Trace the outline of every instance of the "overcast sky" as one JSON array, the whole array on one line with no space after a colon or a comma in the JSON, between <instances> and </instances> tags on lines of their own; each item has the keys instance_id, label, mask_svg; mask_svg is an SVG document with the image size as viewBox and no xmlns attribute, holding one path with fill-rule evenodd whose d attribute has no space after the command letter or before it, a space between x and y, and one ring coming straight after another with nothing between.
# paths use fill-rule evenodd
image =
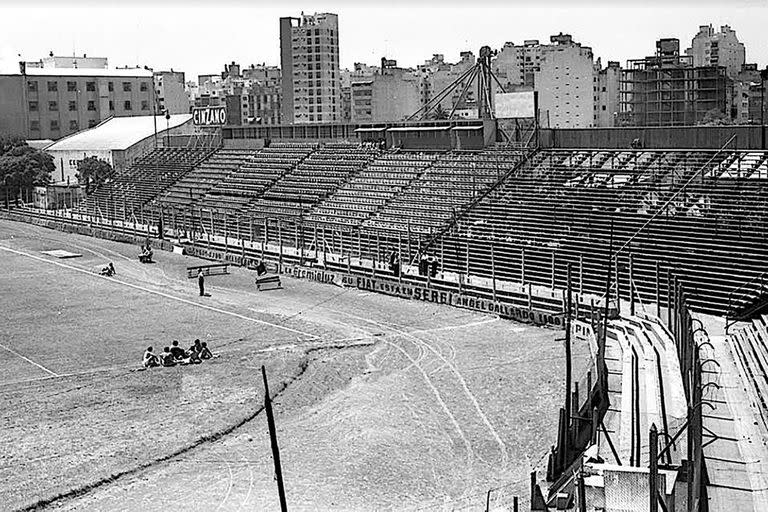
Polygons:
<instances>
[{"instance_id":1,"label":"overcast sky","mask_svg":"<svg viewBox=\"0 0 768 512\"><path fill-rule=\"evenodd\" d=\"M526 1L477 0L421 2L415 0L300 2L289 0L274 2L219 0L188 2L163 0L114 3L110 8L94 2L53 2L0 0L0 72L18 72L18 60L38 60L52 51L57 55L108 56L110 66L138 65L185 71L188 79L196 79L197 75L222 72L224 63L235 61L245 66L254 63L279 64L279 17L316 12L338 13L341 67L351 68L354 62L377 64L382 56L395 59L401 67L415 66L438 52L454 63L463 49L476 52L483 44L499 49L507 40L520 44L528 38L547 42L550 35L561 31L572 34L575 40L593 48L596 59L622 61L652 54L657 37L677 37L684 51L701 24L731 25L747 48L747 62L757 62L761 68L768 64L768 0L700 1L669 0L568 2L549 0Z\"/></svg>"}]
</instances>

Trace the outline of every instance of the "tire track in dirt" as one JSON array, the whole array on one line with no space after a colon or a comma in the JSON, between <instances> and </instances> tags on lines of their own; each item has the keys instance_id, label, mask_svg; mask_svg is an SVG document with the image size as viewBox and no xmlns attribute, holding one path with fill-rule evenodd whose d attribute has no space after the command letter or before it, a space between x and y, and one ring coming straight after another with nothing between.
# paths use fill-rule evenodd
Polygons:
<instances>
[{"instance_id":1,"label":"tire track in dirt","mask_svg":"<svg viewBox=\"0 0 768 512\"><path fill-rule=\"evenodd\" d=\"M427 341L395 327L362 317L358 317L348 313L344 313L358 319L372 324L382 328L389 329L413 341L414 343L422 345L440 359L444 364L444 366L449 368L456 378L467 397L499 447L501 456L501 468L505 470L508 465L508 458L506 445L498 433L485 414L476 398L468 386L463 376L453 363L447 359Z\"/></svg>"}]
</instances>

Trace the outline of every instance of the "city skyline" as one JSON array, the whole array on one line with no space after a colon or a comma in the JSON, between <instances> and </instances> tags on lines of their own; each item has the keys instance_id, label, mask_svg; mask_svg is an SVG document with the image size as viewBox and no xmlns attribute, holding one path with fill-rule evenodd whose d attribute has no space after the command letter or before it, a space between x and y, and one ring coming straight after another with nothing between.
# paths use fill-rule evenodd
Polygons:
<instances>
[{"instance_id":1,"label":"city skyline","mask_svg":"<svg viewBox=\"0 0 768 512\"><path fill-rule=\"evenodd\" d=\"M653 54L656 38L673 37L680 39L682 51L689 46L700 25L730 25L747 48L747 62L756 62L761 68L768 64L768 44L761 40L760 20L765 18L768 8L758 2L743 1L732 4L726 10L712 2L697 5L685 2L665 2L663 6L648 3L617 7L602 3L583 4L578 7L565 7L557 1L534 7L519 1L512 7L502 7L497 3L485 2L473 9L421 3L407 10L377 3L364 7L339 1L308 7L291 2L250 7L233 1L213 9L197 5L183 9L181 4L162 2L161 7L147 6L140 15L129 5L103 8L80 3L67 8L13 5L3 9L6 14L0 22L0 73L18 73L18 60L39 60L51 51L57 55L84 54L109 58L110 66L149 66L155 69L184 71L188 80L195 80L198 75L221 72L225 63L280 65L279 17L330 11L339 15L340 65L350 70L356 61L376 66L381 57L395 59L401 67L416 67L435 53L443 54L448 62L458 61L460 51L477 52L483 44L499 50L508 40L519 44L528 39L548 40L550 35L561 32L573 34L574 40L592 48L596 59L621 62ZM12 20L35 17L34 32ZM113 20L109 23L92 23L99 16Z\"/></svg>"}]
</instances>

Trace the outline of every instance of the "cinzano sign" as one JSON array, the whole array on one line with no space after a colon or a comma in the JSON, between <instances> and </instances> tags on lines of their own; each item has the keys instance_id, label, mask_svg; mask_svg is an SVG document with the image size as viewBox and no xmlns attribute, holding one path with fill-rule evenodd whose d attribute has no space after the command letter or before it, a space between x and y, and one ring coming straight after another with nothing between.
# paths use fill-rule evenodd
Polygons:
<instances>
[{"instance_id":1,"label":"cinzano sign","mask_svg":"<svg viewBox=\"0 0 768 512\"><path fill-rule=\"evenodd\" d=\"M197 107L193 109L193 124L197 126L217 126L226 124L227 116L225 106L209 106L207 107Z\"/></svg>"}]
</instances>

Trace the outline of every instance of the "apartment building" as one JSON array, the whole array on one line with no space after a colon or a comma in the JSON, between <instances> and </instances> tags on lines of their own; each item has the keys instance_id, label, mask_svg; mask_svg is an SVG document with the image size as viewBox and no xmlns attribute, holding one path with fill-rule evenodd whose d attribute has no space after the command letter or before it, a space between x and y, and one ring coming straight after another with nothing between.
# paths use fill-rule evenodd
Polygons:
<instances>
[{"instance_id":1,"label":"apartment building","mask_svg":"<svg viewBox=\"0 0 768 512\"><path fill-rule=\"evenodd\" d=\"M282 71L282 118L284 123L324 123L340 121L342 113L341 100L341 80L339 62L338 15L329 13L316 13L311 15L302 14L300 18L288 17L280 18L281 67Z\"/></svg>"}]
</instances>

